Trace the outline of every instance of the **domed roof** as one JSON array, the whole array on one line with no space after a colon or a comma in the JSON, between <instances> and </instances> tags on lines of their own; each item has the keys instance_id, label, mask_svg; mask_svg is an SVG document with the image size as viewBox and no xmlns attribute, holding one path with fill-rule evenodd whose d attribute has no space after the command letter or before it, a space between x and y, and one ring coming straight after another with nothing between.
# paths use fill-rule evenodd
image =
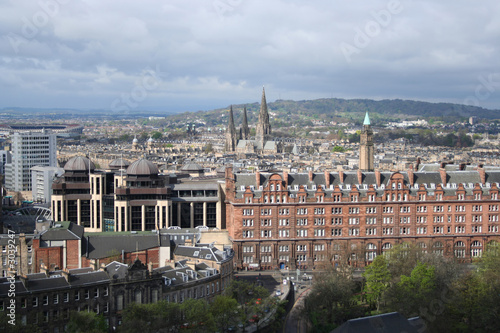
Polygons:
<instances>
[{"instance_id":1,"label":"domed roof","mask_svg":"<svg viewBox=\"0 0 500 333\"><path fill-rule=\"evenodd\" d=\"M134 143L138 143L138 140L136 136L134 136L134 138L132 142Z\"/></svg>"},{"instance_id":2,"label":"domed roof","mask_svg":"<svg viewBox=\"0 0 500 333\"><path fill-rule=\"evenodd\" d=\"M149 161L143 158L134 162L128 167L126 171L128 175L158 175L159 171L156 165Z\"/></svg>"},{"instance_id":3,"label":"domed roof","mask_svg":"<svg viewBox=\"0 0 500 333\"><path fill-rule=\"evenodd\" d=\"M94 170L95 166L93 162L91 162L88 158L81 156L77 156L73 157L65 164L64 169L66 171L85 171L89 170L89 166L90 166L90 170Z\"/></svg>"},{"instance_id":4,"label":"domed roof","mask_svg":"<svg viewBox=\"0 0 500 333\"><path fill-rule=\"evenodd\" d=\"M205 169L198 164L190 161L182 166L181 171L195 172L202 171Z\"/></svg>"},{"instance_id":5,"label":"domed roof","mask_svg":"<svg viewBox=\"0 0 500 333\"><path fill-rule=\"evenodd\" d=\"M150 136L148 140L146 140L150 143L153 143L154 141L154 139Z\"/></svg>"},{"instance_id":6,"label":"domed roof","mask_svg":"<svg viewBox=\"0 0 500 333\"><path fill-rule=\"evenodd\" d=\"M109 168L112 169L118 169L127 168L130 164L130 162L126 160L119 158L118 158L109 163Z\"/></svg>"}]
</instances>

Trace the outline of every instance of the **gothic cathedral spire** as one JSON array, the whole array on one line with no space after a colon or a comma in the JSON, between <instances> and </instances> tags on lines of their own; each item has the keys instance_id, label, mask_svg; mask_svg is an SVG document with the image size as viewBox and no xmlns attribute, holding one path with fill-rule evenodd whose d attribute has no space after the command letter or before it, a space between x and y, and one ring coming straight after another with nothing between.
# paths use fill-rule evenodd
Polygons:
<instances>
[{"instance_id":1,"label":"gothic cathedral spire","mask_svg":"<svg viewBox=\"0 0 500 333\"><path fill-rule=\"evenodd\" d=\"M363 129L360 135L360 149L359 158L360 156L359 165L359 169L363 171L374 171L374 153L373 132L371 128L370 118L367 111L366 113L363 125Z\"/></svg>"},{"instance_id":2,"label":"gothic cathedral spire","mask_svg":"<svg viewBox=\"0 0 500 333\"><path fill-rule=\"evenodd\" d=\"M232 104L230 107L228 125L226 133L226 139L225 148L226 152L234 152L236 149L237 140L236 135L236 131L234 123L234 119L233 115Z\"/></svg>"},{"instance_id":3,"label":"gothic cathedral spire","mask_svg":"<svg viewBox=\"0 0 500 333\"><path fill-rule=\"evenodd\" d=\"M268 138L271 133L271 127L269 121L269 117L264 87L263 88L262 97L260 111L258 119L258 123L256 129L256 141L258 145L263 149L265 142Z\"/></svg>"},{"instance_id":4,"label":"gothic cathedral spire","mask_svg":"<svg viewBox=\"0 0 500 333\"><path fill-rule=\"evenodd\" d=\"M245 140L249 140L250 138L250 133L248 125L247 114L246 106L244 107L243 116L242 125L240 129L240 139Z\"/></svg>"}]
</instances>

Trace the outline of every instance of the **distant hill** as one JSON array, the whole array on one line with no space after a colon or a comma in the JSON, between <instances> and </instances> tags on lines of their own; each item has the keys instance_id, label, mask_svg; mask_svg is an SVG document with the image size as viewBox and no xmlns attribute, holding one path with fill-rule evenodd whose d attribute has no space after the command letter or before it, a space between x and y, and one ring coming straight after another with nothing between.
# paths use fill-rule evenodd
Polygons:
<instances>
[{"instance_id":1,"label":"distant hill","mask_svg":"<svg viewBox=\"0 0 500 333\"><path fill-rule=\"evenodd\" d=\"M373 126L391 121L418 119L424 118L451 123L457 121L463 121L471 116L489 120L500 119L500 110L492 110L479 107L448 103L434 103L401 99L389 100L351 99L326 98L322 99L295 101L291 100L279 100L268 103L272 128L278 128L288 126L308 126L314 123L347 122L362 124L365 112L369 112ZM126 112L114 112L110 110L57 109L37 108L21 108L13 107L0 109L0 117L6 119L24 119L28 116L34 116L38 118L58 119L63 118L87 117L92 118L98 117L115 118L145 118L149 116L158 116L167 118L165 123L186 124L184 123L203 121L207 126L226 125L228 107L207 111L175 113L163 111L139 110L134 109ZM255 124L257 121L260 104L256 102L247 104L233 105L236 127L241 124L243 106L247 107L249 124Z\"/></svg>"},{"instance_id":2,"label":"distant hill","mask_svg":"<svg viewBox=\"0 0 500 333\"><path fill-rule=\"evenodd\" d=\"M492 110L479 107L448 103L436 103L408 100L382 100L325 98L325 99L295 101L289 100L279 100L268 103L268 109L271 115L271 123L273 128L292 125L309 125L316 121L323 121L328 124L332 121L343 122L347 121L362 124L365 112L369 112L372 124L383 123L390 121L418 119L432 119L450 123L457 121L462 121L472 116L488 120L500 119L500 110ZM189 121L200 118L210 126L226 124L228 107L224 108L208 111L190 112L169 116L170 120ZM243 107L246 106L250 124L256 124L260 105L260 103L233 105L236 127L240 125Z\"/></svg>"}]
</instances>

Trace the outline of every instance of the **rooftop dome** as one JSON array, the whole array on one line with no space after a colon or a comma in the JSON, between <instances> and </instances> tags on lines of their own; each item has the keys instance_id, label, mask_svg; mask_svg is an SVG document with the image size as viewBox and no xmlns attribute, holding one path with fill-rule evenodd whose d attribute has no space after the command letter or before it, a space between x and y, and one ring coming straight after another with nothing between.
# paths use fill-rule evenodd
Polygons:
<instances>
[{"instance_id":1,"label":"rooftop dome","mask_svg":"<svg viewBox=\"0 0 500 333\"><path fill-rule=\"evenodd\" d=\"M134 138L132 142L134 143L138 143L138 140L136 136L134 136Z\"/></svg>"},{"instance_id":2,"label":"rooftop dome","mask_svg":"<svg viewBox=\"0 0 500 333\"><path fill-rule=\"evenodd\" d=\"M126 171L128 175L158 175L159 171L156 165L155 165L151 162L143 158L134 162L128 167Z\"/></svg>"},{"instance_id":3,"label":"rooftop dome","mask_svg":"<svg viewBox=\"0 0 500 333\"><path fill-rule=\"evenodd\" d=\"M182 166L181 171L194 172L202 171L205 169L202 167L198 164L194 162L188 162Z\"/></svg>"},{"instance_id":4,"label":"rooftop dome","mask_svg":"<svg viewBox=\"0 0 500 333\"><path fill-rule=\"evenodd\" d=\"M112 169L126 169L130 164L130 162L126 160L119 158L118 158L109 163L109 168Z\"/></svg>"},{"instance_id":5,"label":"rooftop dome","mask_svg":"<svg viewBox=\"0 0 500 333\"><path fill-rule=\"evenodd\" d=\"M77 156L73 157L65 164L64 169L66 171L85 171L89 170L89 166L90 166L90 170L94 170L95 166L93 162L91 162L88 158L81 156Z\"/></svg>"}]
</instances>

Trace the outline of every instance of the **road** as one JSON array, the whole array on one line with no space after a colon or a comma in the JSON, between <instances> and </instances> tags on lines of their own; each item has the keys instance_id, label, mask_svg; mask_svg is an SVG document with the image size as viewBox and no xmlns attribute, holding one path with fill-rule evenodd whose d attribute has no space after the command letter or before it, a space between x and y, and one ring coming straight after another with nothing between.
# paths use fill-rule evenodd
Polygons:
<instances>
[{"instance_id":1,"label":"road","mask_svg":"<svg viewBox=\"0 0 500 333\"><path fill-rule=\"evenodd\" d=\"M307 322L302 319L300 315L300 310L303 304L305 297L309 293L310 289L309 287L302 291L298 291L298 296L292 309L285 319L285 323L283 327L283 333L307 333Z\"/></svg>"}]
</instances>

